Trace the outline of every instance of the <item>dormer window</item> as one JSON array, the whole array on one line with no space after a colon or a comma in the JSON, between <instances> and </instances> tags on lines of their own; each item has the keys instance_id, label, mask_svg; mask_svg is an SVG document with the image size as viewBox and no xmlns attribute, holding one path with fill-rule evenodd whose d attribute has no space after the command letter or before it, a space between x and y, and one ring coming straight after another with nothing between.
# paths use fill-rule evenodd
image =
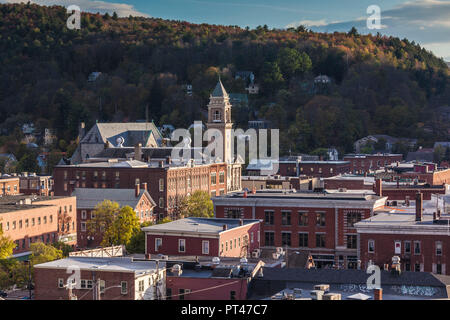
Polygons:
<instances>
[{"instance_id":1,"label":"dormer window","mask_svg":"<svg viewBox=\"0 0 450 320\"><path fill-rule=\"evenodd\" d=\"M221 119L221 112L219 110L215 110L214 113L214 121L220 121Z\"/></svg>"}]
</instances>

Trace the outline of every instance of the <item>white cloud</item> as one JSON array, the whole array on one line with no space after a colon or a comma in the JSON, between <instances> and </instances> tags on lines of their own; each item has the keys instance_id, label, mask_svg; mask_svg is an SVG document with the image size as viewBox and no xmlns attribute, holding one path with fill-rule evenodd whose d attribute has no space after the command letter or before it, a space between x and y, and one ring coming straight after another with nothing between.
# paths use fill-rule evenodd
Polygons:
<instances>
[{"instance_id":1,"label":"white cloud","mask_svg":"<svg viewBox=\"0 0 450 320\"><path fill-rule=\"evenodd\" d=\"M138 16L150 17L147 14L137 11L132 5L120 3L113 3L97 0L32 0L29 2L33 3L46 6L59 5L67 7L71 5L77 5L84 12L90 12L94 13L98 12L103 14L107 12L111 14L116 11L119 17ZM24 3L28 2L28 0L0 0L0 3Z\"/></svg>"},{"instance_id":2,"label":"white cloud","mask_svg":"<svg viewBox=\"0 0 450 320\"><path fill-rule=\"evenodd\" d=\"M304 20L296 22L291 23L287 25L286 24L286 28L295 28L301 25L305 26L306 27L315 27L324 26L328 24L328 23L325 18L320 20Z\"/></svg>"}]
</instances>

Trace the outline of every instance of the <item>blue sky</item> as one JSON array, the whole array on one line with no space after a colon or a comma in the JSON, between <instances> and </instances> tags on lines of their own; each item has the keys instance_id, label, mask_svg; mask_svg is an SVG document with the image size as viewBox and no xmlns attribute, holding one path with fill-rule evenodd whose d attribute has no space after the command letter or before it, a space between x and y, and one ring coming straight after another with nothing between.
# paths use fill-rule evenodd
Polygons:
<instances>
[{"instance_id":1,"label":"blue sky","mask_svg":"<svg viewBox=\"0 0 450 320\"><path fill-rule=\"evenodd\" d=\"M33 0L32 2L47 5L58 4L68 6L72 4L79 5L83 11L100 12L111 12L116 11L120 16L137 15L187 21L194 23L203 23L254 27L266 24L271 28L281 28L303 24L316 31L326 32L341 31L347 31L354 25L362 33L379 31L384 34L396 36L413 40L431 50L438 56L450 61L450 0L304 0L150 0ZM377 5L382 9L381 20L383 28L379 30L370 30L366 29L367 8L371 5ZM0 0L0 2L21 2L25 0Z\"/></svg>"}]
</instances>

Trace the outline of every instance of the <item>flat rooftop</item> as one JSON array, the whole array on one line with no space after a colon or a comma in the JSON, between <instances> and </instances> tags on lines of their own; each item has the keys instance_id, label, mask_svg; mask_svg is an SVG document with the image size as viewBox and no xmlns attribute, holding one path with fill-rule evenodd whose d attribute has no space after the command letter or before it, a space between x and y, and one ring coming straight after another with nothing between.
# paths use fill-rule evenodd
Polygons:
<instances>
[{"instance_id":1,"label":"flat rooftop","mask_svg":"<svg viewBox=\"0 0 450 320\"><path fill-rule=\"evenodd\" d=\"M81 270L104 271L133 272L137 275L144 274L148 272L153 272L157 269L157 265L156 261L150 260L145 261L141 260L136 261L132 258L128 257L70 257L40 264L33 266L36 268L47 268L66 269L72 266L78 266ZM158 267L159 268L165 268L166 265L164 261L160 261Z\"/></svg>"},{"instance_id":2,"label":"flat rooftop","mask_svg":"<svg viewBox=\"0 0 450 320\"><path fill-rule=\"evenodd\" d=\"M224 231L222 226L227 225L227 230L239 227L240 225L240 221L242 221L243 225L247 225L261 222L259 220L247 219L239 220L241 219L229 219L207 218L197 218L191 217L174 221L167 223L150 226L142 228L143 231L148 232L162 233L181 232L203 233L214 234L218 234Z\"/></svg>"},{"instance_id":3,"label":"flat rooftop","mask_svg":"<svg viewBox=\"0 0 450 320\"><path fill-rule=\"evenodd\" d=\"M365 190L361 193L339 192L318 192L306 191L298 192L294 190L287 190L277 189L275 190L263 190L261 191L257 190L255 194L248 192L247 194L247 198L252 199L287 199L310 200L324 200L322 199L331 200L359 201L378 200L384 198L372 194L372 192ZM244 192L235 192L224 195L215 197L215 199L223 199L244 198Z\"/></svg>"},{"instance_id":4,"label":"flat rooftop","mask_svg":"<svg viewBox=\"0 0 450 320\"><path fill-rule=\"evenodd\" d=\"M423 210L422 221L416 221L415 205L415 201L410 201L410 206L408 207L404 205L394 206L387 206L383 209L377 211L377 214L367 219L361 221L355 224L358 229L363 228L365 229L370 228L383 228L394 230L407 228L413 230L431 230L429 229L438 230L449 230L450 220L450 215L446 214L441 214L441 219L438 224L433 222L433 213L436 212L436 200L423 200Z\"/></svg>"},{"instance_id":5,"label":"flat rooftop","mask_svg":"<svg viewBox=\"0 0 450 320\"><path fill-rule=\"evenodd\" d=\"M0 196L0 214L15 211L26 210L45 207L51 206L48 204L44 204L41 202L52 200L62 199L65 198L70 198L67 196L48 196L26 195L10 195L6 196Z\"/></svg>"}]
</instances>

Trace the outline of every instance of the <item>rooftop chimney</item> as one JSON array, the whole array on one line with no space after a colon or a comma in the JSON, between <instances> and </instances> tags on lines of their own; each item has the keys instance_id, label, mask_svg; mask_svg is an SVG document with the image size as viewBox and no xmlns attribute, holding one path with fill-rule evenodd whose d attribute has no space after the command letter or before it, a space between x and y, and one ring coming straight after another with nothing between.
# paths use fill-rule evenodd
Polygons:
<instances>
[{"instance_id":1,"label":"rooftop chimney","mask_svg":"<svg viewBox=\"0 0 450 320\"><path fill-rule=\"evenodd\" d=\"M382 180L380 179L376 179L375 190L376 195L381 196L382 196Z\"/></svg>"},{"instance_id":2,"label":"rooftop chimney","mask_svg":"<svg viewBox=\"0 0 450 320\"><path fill-rule=\"evenodd\" d=\"M169 166L172 162L172 160L170 156L167 156L166 159L168 165L169 163Z\"/></svg>"},{"instance_id":3,"label":"rooftop chimney","mask_svg":"<svg viewBox=\"0 0 450 320\"><path fill-rule=\"evenodd\" d=\"M137 183L135 186L135 197L139 197L140 193L140 185Z\"/></svg>"},{"instance_id":4,"label":"rooftop chimney","mask_svg":"<svg viewBox=\"0 0 450 320\"><path fill-rule=\"evenodd\" d=\"M382 296L383 290L381 288L377 288L375 289L374 290L374 300L382 300Z\"/></svg>"},{"instance_id":5,"label":"rooftop chimney","mask_svg":"<svg viewBox=\"0 0 450 320\"><path fill-rule=\"evenodd\" d=\"M142 189L146 191L147 191L147 183L145 182L143 183L142 184Z\"/></svg>"},{"instance_id":6,"label":"rooftop chimney","mask_svg":"<svg viewBox=\"0 0 450 320\"><path fill-rule=\"evenodd\" d=\"M247 194L248 195L246 190L245 192L244 190L243 197L246 198L247 198Z\"/></svg>"},{"instance_id":7,"label":"rooftop chimney","mask_svg":"<svg viewBox=\"0 0 450 320\"><path fill-rule=\"evenodd\" d=\"M83 122L80 123L79 132L79 138L80 142L82 138L83 139L85 135L85 123Z\"/></svg>"},{"instance_id":8,"label":"rooftop chimney","mask_svg":"<svg viewBox=\"0 0 450 320\"><path fill-rule=\"evenodd\" d=\"M423 207L423 194L419 192L416 195L416 221L422 221Z\"/></svg>"},{"instance_id":9,"label":"rooftop chimney","mask_svg":"<svg viewBox=\"0 0 450 320\"><path fill-rule=\"evenodd\" d=\"M228 228L226 224L224 224L223 227L223 231L226 231Z\"/></svg>"},{"instance_id":10,"label":"rooftop chimney","mask_svg":"<svg viewBox=\"0 0 450 320\"><path fill-rule=\"evenodd\" d=\"M240 219L239 221L239 225L242 226L243 226L243 219Z\"/></svg>"},{"instance_id":11,"label":"rooftop chimney","mask_svg":"<svg viewBox=\"0 0 450 320\"><path fill-rule=\"evenodd\" d=\"M159 161L159 167L162 168L164 167L164 161L160 160L162 161Z\"/></svg>"},{"instance_id":12,"label":"rooftop chimney","mask_svg":"<svg viewBox=\"0 0 450 320\"><path fill-rule=\"evenodd\" d=\"M140 161L142 161L142 145L143 144L139 143L135 145L135 160Z\"/></svg>"}]
</instances>

